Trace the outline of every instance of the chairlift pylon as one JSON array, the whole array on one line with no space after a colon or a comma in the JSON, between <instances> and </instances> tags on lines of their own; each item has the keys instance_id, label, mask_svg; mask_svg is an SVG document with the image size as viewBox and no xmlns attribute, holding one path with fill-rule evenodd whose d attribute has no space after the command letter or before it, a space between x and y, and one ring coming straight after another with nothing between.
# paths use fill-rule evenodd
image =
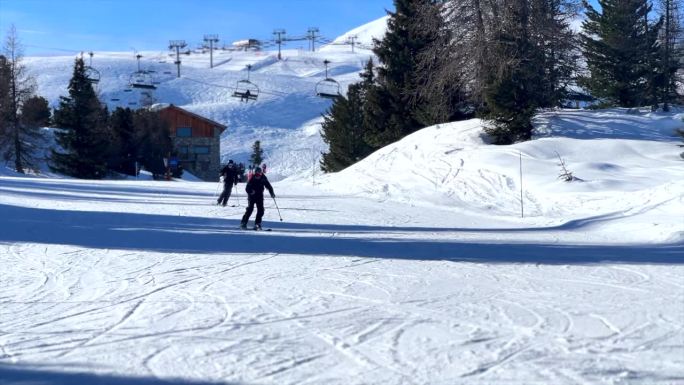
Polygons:
<instances>
[{"instance_id":1,"label":"chairlift pylon","mask_svg":"<svg viewBox=\"0 0 684 385\"><path fill-rule=\"evenodd\" d=\"M236 84L235 90L232 95L233 97L240 98L241 101L245 101L247 102L251 100L255 101L258 97L260 91L258 86L254 83L250 81L250 74L252 65L247 65L247 79L239 80Z\"/></svg>"},{"instance_id":2,"label":"chairlift pylon","mask_svg":"<svg viewBox=\"0 0 684 385\"><path fill-rule=\"evenodd\" d=\"M317 83L315 89L316 95L323 98L333 99L337 98L341 96L340 91L340 87L339 82L332 78L328 77L328 64L331 62L327 60L324 60L325 70L325 78Z\"/></svg>"}]
</instances>

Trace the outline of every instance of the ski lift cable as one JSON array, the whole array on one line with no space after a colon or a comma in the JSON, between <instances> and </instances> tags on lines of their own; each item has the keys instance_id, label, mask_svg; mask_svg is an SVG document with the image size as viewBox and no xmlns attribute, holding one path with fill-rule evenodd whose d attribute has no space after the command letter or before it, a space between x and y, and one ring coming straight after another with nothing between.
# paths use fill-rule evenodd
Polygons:
<instances>
[{"instance_id":1,"label":"ski lift cable","mask_svg":"<svg viewBox=\"0 0 684 385\"><path fill-rule=\"evenodd\" d=\"M206 82L201 80L191 78L183 76L184 79L197 83L209 86L217 87L220 88L231 89L231 90L235 88L234 86L224 85L213 83ZM270 91L261 89L260 90L261 93L268 94L276 96L284 96L288 95L288 93L279 91L271 90Z\"/></svg>"}]
</instances>

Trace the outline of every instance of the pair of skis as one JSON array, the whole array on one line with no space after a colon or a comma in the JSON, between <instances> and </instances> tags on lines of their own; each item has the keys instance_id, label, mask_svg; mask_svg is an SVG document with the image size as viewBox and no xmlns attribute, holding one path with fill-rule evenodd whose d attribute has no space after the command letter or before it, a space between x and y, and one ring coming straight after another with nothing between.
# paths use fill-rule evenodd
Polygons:
<instances>
[{"instance_id":1,"label":"pair of skis","mask_svg":"<svg viewBox=\"0 0 684 385\"><path fill-rule=\"evenodd\" d=\"M246 227L244 228L240 227L241 230L261 231L272 231L272 229L270 228L259 228L255 227L251 228L252 229Z\"/></svg>"}]
</instances>

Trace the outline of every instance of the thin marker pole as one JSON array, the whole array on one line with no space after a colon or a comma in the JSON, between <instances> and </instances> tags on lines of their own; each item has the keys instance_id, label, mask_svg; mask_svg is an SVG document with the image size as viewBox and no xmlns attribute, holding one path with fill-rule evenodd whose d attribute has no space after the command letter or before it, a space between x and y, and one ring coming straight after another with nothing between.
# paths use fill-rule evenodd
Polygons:
<instances>
[{"instance_id":1,"label":"thin marker pole","mask_svg":"<svg viewBox=\"0 0 684 385\"><path fill-rule=\"evenodd\" d=\"M521 218L524 218L524 210L523 191L523 181L522 162L522 156L521 152L519 153L520 159L520 163L519 161L520 169L520 192L521 212Z\"/></svg>"}]
</instances>

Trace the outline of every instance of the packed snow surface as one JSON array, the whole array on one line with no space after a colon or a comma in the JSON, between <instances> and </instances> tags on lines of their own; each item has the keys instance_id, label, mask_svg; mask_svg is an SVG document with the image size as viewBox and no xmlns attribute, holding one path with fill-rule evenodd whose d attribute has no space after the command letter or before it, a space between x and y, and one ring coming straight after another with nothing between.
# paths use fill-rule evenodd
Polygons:
<instances>
[{"instance_id":1,"label":"packed snow surface","mask_svg":"<svg viewBox=\"0 0 684 385\"><path fill-rule=\"evenodd\" d=\"M214 206L220 185L188 180L169 182L141 179L93 181L73 180L45 172L28 178L0 168L0 384L446 384L676 384L684 381L684 166L673 130L683 126L681 114L626 110L543 112L536 117L534 140L509 146L488 146L479 120L438 125L421 130L337 174L323 175L317 170L320 153L326 149L319 136L320 116L331 102L315 98L314 87L325 75L322 60L332 59L331 72L344 86L355 80L370 52L346 52L339 45L320 52L285 51L286 60L277 61L271 53L217 52L210 70L208 54L185 55L180 79L166 53L145 53L144 65L155 70L160 84L154 95L158 102L173 103L230 126L222 138L223 158L245 161L254 140L262 139L278 201L266 199L265 232L237 230L245 205L244 185L238 185L226 208ZM138 92L123 92L136 63L130 53L97 53L93 63L103 74L97 90L110 107L138 102ZM26 59L38 81L39 91L54 106L65 93L74 57ZM251 78L263 91L255 103L241 103L230 96L247 63L254 64ZM353 33L374 35L382 19ZM561 161L573 176L571 183L560 179Z\"/></svg>"}]
</instances>

